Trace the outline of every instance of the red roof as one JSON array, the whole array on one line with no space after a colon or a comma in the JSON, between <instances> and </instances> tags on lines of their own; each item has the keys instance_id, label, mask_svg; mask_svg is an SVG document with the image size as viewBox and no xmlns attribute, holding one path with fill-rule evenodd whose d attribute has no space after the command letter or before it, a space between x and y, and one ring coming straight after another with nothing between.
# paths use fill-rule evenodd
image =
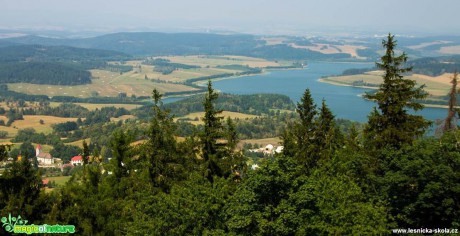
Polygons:
<instances>
[{"instance_id":1,"label":"red roof","mask_svg":"<svg viewBox=\"0 0 460 236\"><path fill-rule=\"evenodd\" d=\"M41 145L39 144L38 143L36 149L41 149Z\"/></svg>"},{"instance_id":2,"label":"red roof","mask_svg":"<svg viewBox=\"0 0 460 236\"><path fill-rule=\"evenodd\" d=\"M71 158L71 161L82 161L82 156L78 155L80 156L75 156Z\"/></svg>"},{"instance_id":3,"label":"red roof","mask_svg":"<svg viewBox=\"0 0 460 236\"><path fill-rule=\"evenodd\" d=\"M42 182L43 185L48 185L49 181L49 179L43 179Z\"/></svg>"}]
</instances>

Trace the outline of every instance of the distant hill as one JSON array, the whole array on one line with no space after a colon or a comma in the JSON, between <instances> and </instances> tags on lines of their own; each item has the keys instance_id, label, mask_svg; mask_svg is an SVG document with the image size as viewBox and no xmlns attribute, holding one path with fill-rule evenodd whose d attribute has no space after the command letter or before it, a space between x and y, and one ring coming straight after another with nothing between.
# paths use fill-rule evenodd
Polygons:
<instances>
[{"instance_id":1,"label":"distant hill","mask_svg":"<svg viewBox=\"0 0 460 236\"><path fill-rule=\"evenodd\" d=\"M415 73L428 75L433 76L438 76L444 73L452 73L456 71L459 72L460 70L460 55L453 56L447 56L432 58L423 58L411 61L407 64L413 66L413 72Z\"/></svg>"},{"instance_id":2,"label":"distant hill","mask_svg":"<svg viewBox=\"0 0 460 236\"><path fill-rule=\"evenodd\" d=\"M408 61L407 64L408 66L412 66L412 73L425 75L432 76L437 76L441 75L445 73L454 73L455 71L460 72L460 55L456 55L452 56L430 57L421 58L413 60ZM376 66L371 68L358 69L352 68L353 69L348 69L342 72L342 75L346 76L347 75L356 75L365 73L370 71L377 70Z\"/></svg>"},{"instance_id":3,"label":"distant hill","mask_svg":"<svg viewBox=\"0 0 460 236\"><path fill-rule=\"evenodd\" d=\"M13 45L15 46L0 47L0 62L27 61L41 61L39 62L48 61L59 61L63 62L70 61L95 61L100 60L105 61L109 60L113 61L118 60L125 60L131 57L127 54L114 51L95 49L89 49L64 46L54 46L32 45Z\"/></svg>"},{"instance_id":4,"label":"distant hill","mask_svg":"<svg viewBox=\"0 0 460 236\"><path fill-rule=\"evenodd\" d=\"M75 47L101 49L118 51L132 55L141 56L189 55L203 54L210 55L223 55L225 54L261 57L269 59L297 59L302 60L347 58L349 54L324 54L313 52L309 50L289 47L271 46L265 46L265 41L261 40L256 36L239 34L229 35L194 33L168 33L140 32L138 33L121 33L109 34L90 38L76 39L67 39L47 38L36 36L27 36L0 40L10 42L24 44L57 45L63 45Z\"/></svg>"},{"instance_id":5,"label":"distant hill","mask_svg":"<svg viewBox=\"0 0 460 236\"><path fill-rule=\"evenodd\" d=\"M115 67L107 64L107 61L118 60L125 60L131 57L126 54L112 51L95 49L86 49L63 46L22 45L16 45L7 47L0 47L0 83L18 83L22 82L26 83L43 84L70 85L84 84L91 83L91 75L88 69L98 68Z\"/></svg>"}]
</instances>

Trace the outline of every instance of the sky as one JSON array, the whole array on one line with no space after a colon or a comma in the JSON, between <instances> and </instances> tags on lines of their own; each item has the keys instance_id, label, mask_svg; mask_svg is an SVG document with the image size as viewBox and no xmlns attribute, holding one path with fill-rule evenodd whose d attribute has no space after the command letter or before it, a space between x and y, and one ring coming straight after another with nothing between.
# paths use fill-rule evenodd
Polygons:
<instances>
[{"instance_id":1,"label":"sky","mask_svg":"<svg viewBox=\"0 0 460 236\"><path fill-rule=\"evenodd\" d=\"M220 31L231 31L244 33L267 34L304 34L318 32L341 33L364 32L390 32L402 34L423 34L428 35L439 34L460 35L460 26L458 15L460 7L460 1L456 0L318 0L152 0L71 0L0 0L0 29L39 29L73 31Z\"/></svg>"}]
</instances>

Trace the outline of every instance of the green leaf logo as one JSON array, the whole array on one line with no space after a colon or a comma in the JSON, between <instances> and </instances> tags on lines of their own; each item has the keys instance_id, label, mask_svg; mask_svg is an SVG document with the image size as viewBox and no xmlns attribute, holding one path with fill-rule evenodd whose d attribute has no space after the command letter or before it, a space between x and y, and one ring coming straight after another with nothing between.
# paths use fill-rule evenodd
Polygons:
<instances>
[{"instance_id":1,"label":"green leaf logo","mask_svg":"<svg viewBox=\"0 0 460 236\"><path fill-rule=\"evenodd\" d=\"M16 225L23 225L27 224L28 221L23 219L22 218L19 214L17 217L13 217L12 218L11 213L7 216L9 217L3 217L1 218L1 222L3 223L2 227L4 227L7 232L13 232L15 224Z\"/></svg>"}]
</instances>

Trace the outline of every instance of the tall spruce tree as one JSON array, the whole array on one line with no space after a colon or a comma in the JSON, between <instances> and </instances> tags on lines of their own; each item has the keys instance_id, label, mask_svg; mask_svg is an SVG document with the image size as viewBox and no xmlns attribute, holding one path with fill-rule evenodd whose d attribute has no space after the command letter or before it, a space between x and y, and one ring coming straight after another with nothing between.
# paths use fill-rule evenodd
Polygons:
<instances>
[{"instance_id":1,"label":"tall spruce tree","mask_svg":"<svg viewBox=\"0 0 460 236\"><path fill-rule=\"evenodd\" d=\"M312 155L314 151L314 145L312 141L315 137L315 131L316 127L315 120L316 114L317 116L316 106L311 96L310 90L306 89L301 99L297 104L296 110L300 117L300 120L294 124L293 130L295 139L294 155L300 162L305 164L310 165L308 160L312 158Z\"/></svg>"},{"instance_id":2,"label":"tall spruce tree","mask_svg":"<svg viewBox=\"0 0 460 236\"><path fill-rule=\"evenodd\" d=\"M147 134L148 139L142 149L142 153L145 157L149 178L154 187L159 187L163 192L168 192L172 181L179 178L180 174L179 172L183 170L178 155L177 143L174 134L176 127L173 121L173 117L168 110L164 110L162 107L163 104L161 100L162 96L158 90L154 89L153 94L154 104L153 109L154 115L150 122L150 125Z\"/></svg>"},{"instance_id":3,"label":"tall spruce tree","mask_svg":"<svg viewBox=\"0 0 460 236\"><path fill-rule=\"evenodd\" d=\"M203 103L205 113L203 119L204 125L204 129L201 135L202 149L202 153L206 168L205 175L208 180L212 181L214 175L222 176L222 171L218 164L218 159L223 158L219 155L223 153L222 150L223 145L218 143L218 140L224 138L224 127L222 123L223 117L218 115L223 111L215 109L214 103L217 99L218 95L212 87L211 81L209 79L207 87L207 92L205 95L205 99Z\"/></svg>"},{"instance_id":4,"label":"tall spruce tree","mask_svg":"<svg viewBox=\"0 0 460 236\"><path fill-rule=\"evenodd\" d=\"M408 57L404 52L398 56L395 55L395 49L397 45L393 35L389 34L386 40L383 40L382 45L386 50L385 54L381 58L381 63L376 63L376 67L384 71L383 78L383 82L375 94L366 94L365 98L376 101L378 106L369 116L369 120L364 132L367 145L378 149L383 147L398 148L405 144L411 144L415 138L422 135L430 123L421 116L409 114L410 109L416 111L423 109L423 106L418 100L426 98L427 94L423 89L424 86L416 87L416 82L412 80L404 79L403 74L411 71L412 67L404 67Z\"/></svg>"},{"instance_id":5,"label":"tall spruce tree","mask_svg":"<svg viewBox=\"0 0 460 236\"><path fill-rule=\"evenodd\" d=\"M457 100L456 95L458 93L457 88L457 82L458 72L455 72L452 81L451 80L452 86L449 95L448 114L441 127L443 133L455 130L457 129L457 120L455 116L458 111L457 107L456 109L456 104Z\"/></svg>"}]
</instances>

